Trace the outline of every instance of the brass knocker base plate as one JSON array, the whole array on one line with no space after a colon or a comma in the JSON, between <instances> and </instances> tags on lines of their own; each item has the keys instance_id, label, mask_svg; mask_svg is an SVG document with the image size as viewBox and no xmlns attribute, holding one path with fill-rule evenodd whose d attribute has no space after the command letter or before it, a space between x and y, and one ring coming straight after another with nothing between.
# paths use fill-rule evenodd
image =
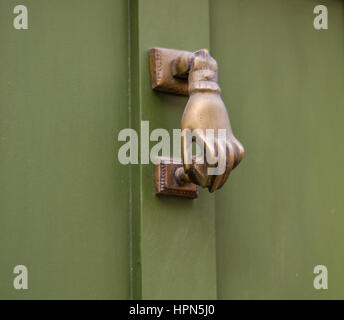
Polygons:
<instances>
[{"instance_id":1,"label":"brass knocker base plate","mask_svg":"<svg viewBox=\"0 0 344 320\"><path fill-rule=\"evenodd\" d=\"M189 52L185 51L171 49L157 48L151 48L150 51L150 68L151 80L152 88L159 91L172 93L184 95L189 95L188 90L188 80L179 78L173 76L173 69L172 71L173 62L179 57L184 54L190 54Z\"/></svg>"},{"instance_id":2,"label":"brass knocker base plate","mask_svg":"<svg viewBox=\"0 0 344 320\"><path fill-rule=\"evenodd\" d=\"M174 172L178 168L183 167L182 161L179 159L162 157L158 157L155 166L155 193L158 195L166 195L182 197L193 199L198 197L198 186L192 183L187 183L182 186L177 183Z\"/></svg>"}]
</instances>

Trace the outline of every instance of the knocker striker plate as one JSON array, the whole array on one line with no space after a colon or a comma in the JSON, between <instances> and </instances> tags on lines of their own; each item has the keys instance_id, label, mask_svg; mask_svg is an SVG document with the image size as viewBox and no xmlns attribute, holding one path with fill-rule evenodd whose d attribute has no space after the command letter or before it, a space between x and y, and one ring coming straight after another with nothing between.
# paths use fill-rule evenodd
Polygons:
<instances>
[{"instance_id":1,"label":"knocker striker plate","mask_svg":"<svg viewBox=\"0 0 344 320\"><path fill-rule=\"evenodd\" d=\"M175 172L177 168L183 167L182 160L174 158L158 157L155 166L155 193L158 195L167 195L183 197L193 199L198 197L198 185L191 183L187 183L181 186L176 180L175 176Z\"/></svg>"}]
</instances>

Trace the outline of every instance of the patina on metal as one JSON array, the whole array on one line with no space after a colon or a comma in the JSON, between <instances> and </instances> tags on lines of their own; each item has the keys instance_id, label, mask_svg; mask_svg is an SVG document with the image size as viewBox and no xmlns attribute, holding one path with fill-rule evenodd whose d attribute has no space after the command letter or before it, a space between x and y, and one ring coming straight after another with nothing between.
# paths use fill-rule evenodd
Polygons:
<instances>
[{"instance_id":1,"label":"patina on metal","mask_svg":"<svg viewBox=\"0 0 344 320\"><path fill-rule=\"evenodd\" d=\"M189 99L183 114L181 123L182 135L182 166L176 166L167 162L163 164L167 167L164 173L171 176L164 180L172 181L179 186L181 191L193 184L205 187L211 192L221 188L227 180L230 173L242 160L244 153L244 149L240 142L234 137L226 108L220 94L221 90L218 84L217 75L217 64L206 49L200 50L194 53L169 49L153 48L150 52L150 68L153 89L161 91L179 94L189 94ZM192 141L201 141L204 149L202 153L204 159L203 163L197 162L197 157L188 152L190 146L184 129L188 129L194 135ZM159 181L161 187L161 176L162 172L161 165L155 169L156 194L181 195L167 188L162 188L156 185ZM209 168L213 168L217 165L206 161L213 158L224 160L226 166L224 172L215 175L209 174ZM212 129L214 133L214 141L210 141L206 133L206 129ZM225 129L225 141L220 140L219 129Z\"/></svg>"},{"instance_id":2,"label":"patina on metal","mask_svg":"<svg viewBox=\"0 0 344 320\"><path fill-rule=\"evenodd\" d=\"M176 170L180 169L184 171L181 159L175 159L163 157L158 157L156 162L155 169L155 194L171 195L193 199L198 197L198 186L190 182L180 184L177 179L175 175Z\"/></svg>"},{"instance_id":3,"label":"patina on metal","mask_svg":"<svg viewBox=\"0 0 344 320\"><path fill-rule=\"evenodd\" d=\"M189 52L170 49L158 48L152 48L150 51L150 66L151 82L152 88L159 91L173 93L175 94L188 95L188 83L187 74L188 70L186 70L179 72L175 68L175 61L179 61L182 57L188 56L192 59L193 54Z\"/></svg>"}]
</instances>

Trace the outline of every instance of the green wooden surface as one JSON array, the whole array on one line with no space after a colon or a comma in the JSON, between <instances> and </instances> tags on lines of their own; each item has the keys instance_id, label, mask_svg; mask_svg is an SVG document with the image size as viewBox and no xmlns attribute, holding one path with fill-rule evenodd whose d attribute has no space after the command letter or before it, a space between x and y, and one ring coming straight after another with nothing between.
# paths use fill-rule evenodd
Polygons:
<instances>
[{"instance_id":1,"label":"green wooden surface","mask_svg":"<svg viewBox=\"0 0 344 320\"><path fill-rule=\"evenodd\" d=\"M13 28L13 0L0 0L0 211L0 299L142 298L146 299L243 298L344 298L344 263L342 233L344 201L342 196L344 172L343 128L344 80L344 1L282 0L159 0L99 0L48 1L38 0L23 0L29 11L29 30L18 31ZM150 89L148 49L155 46L194 51L209 47L219 66L219 80L235 134L245 147L247 153L242 163L232 174L226 186L213 195L202 189L198 200L192 200L154 196L153 165L122 166L118 161L118 132L129 126L139 131L141 119L150 121L150 130L179 128L187 97L154 92ZM327 4L329 11L329 31L316 31L313 27L313 7L320 3ZM327 265L329 272L329 291L316 291L313 287L313 267L318 264ZM13 267L21 263L29 268L29 291L13 289Z\"/></svg>"},{"instance_id":2,"label":"green wooden surface","mask_svg":"<svg viewBox=\"0 0 344 320\"><path fill-rule=\"evenodd\" d=\"M169 197L158 197L154 195L153 174L153 165L140 165L132 168L133 205L132 209L134 242L133 247L133 297L138 298L151 299L216 298L215 223L215 214L214 196L202 190L199 199L193 200ZM132 127L138 128L141 120L150 120L150 129L161 128L168 129L172 134L172 128L180 128L181 117L187 101L187 97L155 92L150 89L149 60L149 48L154 47L163 47L194 51L209 47L209 9L207 0L185 0L164 1L146 0L132 2L131 15L131 41L131 98Z\"/></svg>"},{"instance_id":3,"label":"green wooden surface","mask_svg":"<svg viewBox=\"0 0 344 320\"><path fill-rule=\"evenodd\" d=\"M8 0L1 0L0 5L0 183L0 293L1 299L110 298L129 298L128 179L128 169L117 162L117 132L128 122L127 101L128 88L127 17L127 1L61 0L57 1L27 0L19 2L29 8L29 30L14 30L13 25L13 8L18 3ZM29 272L29 290L14 290L13 285L13 267L19 264L27 265Z\"/></svg>"},{"instance_id":4,"label":"green wooden surface","mask_svg":"<svg viewBox=\"0 0 344 320\"><path fill-rule=\"evenodd\" d=\"M224 188L216 194L218 296L223 299L234 298L272 299L285 298L344 298L343 186L344 176L343 124L344 112L344 1L280 0L245 1L241 0L213 0L211 4L211 42L212 52L219 65L219 79L223 92L224 101L230 105L229 111L234 132L246 149L245 158ZM313 27L313 8L320 3L327 5L329 12L329 30L317 32ZM319 264L327 265L329 274L329 289L317 291L313 286L313 267Z\"/></svg>"}]
</instances>

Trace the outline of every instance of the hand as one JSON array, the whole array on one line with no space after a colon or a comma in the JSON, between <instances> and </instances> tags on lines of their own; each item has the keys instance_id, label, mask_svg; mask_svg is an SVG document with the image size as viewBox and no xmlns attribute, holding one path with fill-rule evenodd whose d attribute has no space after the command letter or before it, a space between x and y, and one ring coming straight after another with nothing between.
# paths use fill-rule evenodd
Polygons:
<instances>
[{"instance_id":1,"label":"hand","mask_svg":"<svg viewBox=\"0 0 344 320\"><path fill-rule=\"evenodd\" d=\"M233 135L226 108L220 95L221 91L217 83L217 66L216 62L209 54L207 50L200 50L194 54L194 58L192 62L189 74L189 91L190 97L185 109L182 119L182 154L184 166L184 175L183 180L192 182L206 188L207 187L211 193L222 187L228 178L231 171L239 164L243 157L244 153L244 149L240 142ZM192 142L196 142L201 148L201 153L192 157Z\"/></svg>"}]
</instances>

